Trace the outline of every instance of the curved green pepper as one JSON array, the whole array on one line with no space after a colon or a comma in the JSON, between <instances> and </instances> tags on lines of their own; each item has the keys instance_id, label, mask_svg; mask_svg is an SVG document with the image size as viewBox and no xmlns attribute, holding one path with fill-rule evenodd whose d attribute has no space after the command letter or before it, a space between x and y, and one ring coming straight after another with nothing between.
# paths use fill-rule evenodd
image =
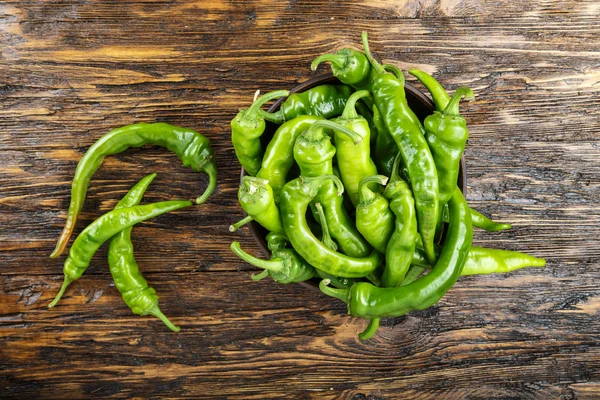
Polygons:
<instances>
[{"instance_id":1,"label":"curved green pepper","mask_svg":"<svg viewBox=\"0 0 600 400\"><path fill-rule=\"evenodd\" d=\"M208 138L190 129L171 125L164 123L139 123L114 129L103 136L88 149L77 165L71 189L71 199L66 222L54 250L49 258L56 258L63 252L75 227L77 218L83 206L91 177L100 166L106 156L120 153L131 147L140 147L146 144L152 144L164 147L173 152L182 160L184 166L189 167L195 171L208 173L210 180L208 186L203 194L195 200L197 204L201 204L209 197L216 187L217 181L217 171L214 159L214 153Z\"/></svg>"},{"instance_id":2,"label":"curved green pepper","mask_svg":"<svg viewBox=\"0 0 600 400\"><path fill-rule=\"evenodd\" d=\"M360 258L351 257L331 250L318 240L311 231L306 221L306 215L309 203L316 197L322 184L329 180L333 180L338 190L339 197L343 192L343 186L340 180L332 175L324 175L314 178L297 178L287 183L281 193L281 203L282 219L287 236L295 250L311 265L329 274L346 278L354 278L363 277L374 271L382 261L380 254L374 250L368 257Z\"/></svg>"},{"instance_id":3,"label":"curved green pepper","mask_svg":"<svg viewBox=\"0 0 600 400\"><path fill-rule=\"evenodd\" d=\"M269 231L283 233L284 231L281 221L280 213L279 209L275 203L273 191L267 180L249 176L244 176L238 191L238 199L241 206L248 216L240 221L230 226L229 230L232 232L251 220L255 220L257 222Z\"/></svg>"},{"instance_id":4,"label":"curved green pepper","mask_svg":"<svg viewBox=\"0 0 600 400\"><path fill-rule=\"evenodd\" d=\"M334 85L326 84L312 88L300 93L293 93L282 103L279 110L274 113L260 112L265 117L269 116L274 119L283 119L283 121L289 121L302 115L308 115L319 116L328 119L339 116L342 112L348 98L353 91L351 87L346 85Z\"/></svg>"}]
</instances>

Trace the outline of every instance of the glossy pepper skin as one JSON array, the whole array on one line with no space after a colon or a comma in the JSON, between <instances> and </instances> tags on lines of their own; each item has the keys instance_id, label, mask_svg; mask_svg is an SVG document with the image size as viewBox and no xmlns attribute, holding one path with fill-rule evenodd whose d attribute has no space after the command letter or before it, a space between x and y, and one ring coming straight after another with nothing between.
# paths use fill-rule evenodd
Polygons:
<instances>
[{"instance_id":1,"label":"glossy pepper skin","mask_svg":"<svg viewBox=\"0 0 600 400\"><path fill-rule=\"evenodd\" d=\"M240 163L249 175L255 176L261 166L263 154L263 150L260 139L266 128L264 115L259 112L262 106L269 101L278 98L288 96L289 92L285 90L281 90L268 93L260 97L247 109L242 109L231 122L231 140L237 157Z\"/></svg>"},{"instance_id":2,"label":"glossy pepper skin","mask_svg":"<svg viewBox=\"0 0 600 400\"><path fill-rule=\"evenodd\" d=\"M55 248L50 257L56 259L64 250L74 229L77 218L83 206L91 177L100 166L106 156L123 152L131 147L140 147L146 144L152 144L164 147L173 152L182 160L184 166L189 167L195 171L208 173L210 179L207 190L195 201L199 204L203 203L215 189L217 182L217 170L214 160L214 154L209 139L193 130L164 123L140 123L122 127L112 130L97 141L90 147L78 163L72 184L70 204L66 222Z\"/></svg>"},{"instance_id":3,"label":"glossy pepper skin","mask_svg":"<svg viewBox=\"0 0 600 400\"><path fill-rule=\"evenodd\" d=\"M439 201L441 206L447 203L455 189L457 184L461 158L469 135L465 119L459 115L459 102L462 97L473 98L473 90L463 87L456 90L446 107L442 112L436 111L425 119L424 126L426 134L426 138L436 166L439 184Z\"/></svg>"},{"instance_id":4,"label":"glossy pepper skin","mask_svg":"<svg viewBox=\"0 0 600 400\"><path fill-rule=\"evenodd\" d=\"M136 224L163 214L169 212L193 205L192 201L169 201L143 205L139 205L113 210L101 216L93 222L81 232L74 242L70 249L68 258L65 260L63 271L65 276L63 284L58 294L48 307L52 307L59 301L69 284L80 278L87 268L94 254L102 244L121 231Z\"/></svg>"},{"instance_id":5,"label":"glossy pepper skin","mask_svg":"<svg viewBox=\"0 0 600 400\"><path fill-rule=\"evenodd\" d=\"M275 199L278 204L279 200L279 194L284 185L286 184L288 175L294 163L293 149L297 138L301 133L309 129L315 122L324 120L324 118L310 115L306 115L297 117L282 124L276 131L273 137L266 148L261 167L256 176L268 181L274 193Z\"/></svg>"},{"instance_id":6,"label":"glossy pepper skin","mask_svg":"<svg viewBox=\"0 0 600 400\"><path fill-rule=\"evenodd\" d=\"M358 187L360 182L363 178L377 174L377 169L370 155L370 128L367 120L356 112L355 104L360 98L370 97L370 92L364 90L355 92L351 95L341 116L333 121L344 127L349 129L359 135L361 139L360 143L355 143L350 136L334 129L334 138L337 163L345 189L349 196L354 207L359 203L359 192Z\"/></svg>"},{"instance_id":7,"label":"glossy pepper skin","mask_svg":"<svg viewBox=\"0 0 600 400\"><path fill-rule=\"evenodd\" d=\"M365 282L357 283L348 290L329 288L326 280L321 282L320 287L324 293L347 302L348 311L351 315L370 319L382 317L396 317L404 315L413 310L421 310L431 306L440 300L443 296L454 284L462 272L473 237L470 215L467 204L460 190L456 190L449 202L450 222L445 244L435 266L430 273L420 278L409 285L392 288L377 287Z\"/></svg>"},{"instance_id":8,"label":"glossy pepper skin","mask_svg":"<svg viewBox=\"0 0 600 400\"><path fill-rule=\"evenodd\" d=\"M395 223L395 217L389 207L389 201L380 193L369 188L369 184L378 184L383 186L388 182L388 178L382 175L375 175L361 179L359 186L360 200L356 208L356 226L358 230L367 241L378 251L385 254L387 245L394 231Z\"/></svg>"},{"instance_id":9,"label":"glossy pepper skin","mask_svg":"<svg viewBox=\"0 0 600 400\"><path fill-rule=\"evenodd\" d=\"M460 276L501 273L507 273L524 268L533 267L543 267L547 264L545 259L536 257L528 254L514 251L476 247L470 247L466 262ZM419 275L426 270L431 268L425 257L422 249L417 248L414 255L411 268L402 285L407 285L417 279Z\"/></svg>"},{"instance_id":10,"label":"glossy pepper skin","mask_svg":"<svg viewBox=\"0 0 600 400\"><path fill-rule=\"evenodd\" d=\"M233 241L230 246L232 252L246 262L264 270L261 274L251 276L253 280L260 280L269 275L275 282L284 284L302 282L310 279L316 275L315 269L300 257L294 249L282 249L273 252L270 260L265 260L259 259L249 254L242 250L238 241Z\"/></svg>"},{"instance_id":11,"label":"glossy pepper skin","mask_svg":"<svg viewBox=\"0 0 600 400\"><path fill-rule=\"evenodd\" d=\"M498 223L488 218L476 210L472 208L470 208L473 226L478 228L483 229L489 232L496 232L511 229L513 225L506 223Z\"/></svg>"},{"instance_id":12,"label":"glossy pepper skin","mask_svg":"<svg viewBox=\"0 0 600 400\"><path fill-rule=\"evenodd\" d=\"M437 111L443 111L446 107L450 101L450 97L445 90L441 84L434 78L430 75L423 71L414 68L408 70L409 74L415 76L427 89L430 93L435 106Z\"/></svg>"},{"instance_id":13,"label":"glossy pepper skin","mask_svg":"<svg viewBox=\"0 0 600 400\"><path fill-rule=\"evenodd\" d=\"M284 231L281 221L280 211L275 202L273 191L267 180L255 177L244 176L238 191L238 199L242 208L249 217L271 232L283 233ZM230 231L236 230L230 227ZM232 225L237 228L236 224Z\"/></svg>"},{"instance_id":14,"label":"glossy pepper skin","mask_svg":"<svg viewBox=\"0 0 600 400\"><path fill-rule=\"evenodd\" d=\"M276 118L282 117L284 121L289 121L302 115L306 115L319 116L328 119L339 116L342 112L348 98L353 91L351 87L347 85L334 85L326 84L312 88L300 93L293 93L281 104L280 108L277 112L272 114ZM267 112L261 114L267 116Z\"/></svg>"},{"instance_id":15,"label":"glossy pepper skin","mask_svg":"<svg viewBox=\"0 0 600 400\"><path fill-rule=\"evenodd\" d=\"M374 75L372 71L370 62L363 52L348 48L344 48L333 54L324 54L314 59L311 65L311 70L315 71L322 62L330 62L333 75L338 78L341 82L351 86L358 90L370 89L371 81Z\"/></svg>"},{"instance_id":16,"label":"glossy pepper skin","mask_svg":"<svg viewBox=\"0 0 600 400\"><path fill-rule=\"evenodd\" d=\"M267 242L268 250L272 252L286 248L289 243L287 237L284 232L269 232L265 238Z\"/></svg>"},{"instance_id":17,"label":"glossy pepper skin","mask_svg":"<svg viewBox=\"0 0 600 400\"><path fill-rule=\"evenodd\" d=\"M323 131L326 128L344 132L357 142L362 139L358 134L333 122L324 120L316 122L305 132L300 135L296 141L294 148L294 158L300 168L302 177L316 177L333 173L332 161L336 151L335 147L331 144L331 138ZM343 197L338 196L335 184L332 180L323 182L316 199L323 206L331 236L336 240L341 252L352 257L366 257L370 251L370 246L357 230L343 203Z\"/></svg>"},{"instance_id":18,"label":"glossy pepper skin","mask_svg":"<svg viewBox=\"0 0 600 400\"><path fill-rule=\"evenodd\" d=\"M409 107L406 98L403 83L391 74L387 73L372 57L369 52L366 32L363 32L363 44L367 55L373 67L379 72L372 82L372 93L376 106L382 117L390 133L396 142L408 171L414 197L417 213L418 230L422 238L427 256L431 263L435 261L434 241L439 209L439 189L437 172L434 160L424 135L424 130L419 120Z\"/></svg>"},{"instance_id":19,"label":"glossy pepper skin","mask_svg":"<svg viewBox=\"0 0 600 400\"><path fill-rule=\"evenodd\" d=\"M411 190L408 184L397 175L397 169L398 163L395 163L395 167L390 182L385 188L384 195L390 202L390 209L393 213L395 217L395 229L388 242L386 248L386 264L381 281L381 285L385 287L397 287L402 283L411 263L415 249L415 245L417 238L417 224L414 201Z\"/></svg>"},{"instance_id":20,"label":"glossy pepper skin","mask_svg":"<svg viewBox=\"0 0 600 400\"><path fill-rule=\"evenodd\" d=\"M175 332L179 332L180 328L176 326L163 314L158 305L159 299L154 288L150 287L142 275L134 256L134 249L131 240L132 227L123 230L115 235L110 241L108 252L108 260L110 271L117 289L128 307L137 315L152 315L158 318L170 329ZM139 204L147 188L157 174L150 174L139 181L114 208L119 209L129 207Z\"/></svg>"},{"instance_id":21,"label":"glossy pepper skin","mask_svg":"<svg viewBox=\"0 0 600 400\"><path fill-rule=\"evenodd\" d=\"M294 249L311 265L329 274L345 278L356 278L363 277L374 271L382 261L381 255L375 251L368 256L363 258L351 257L331 250L315 237L307 224L306 217L308 206L318 194L320 185L329 180L333 180L338 190L339 197L343 192L343 186L340 180L332 175L322 175L314 178L297 178L287 183L281 193L281 204L282 218L286 234Z\"/></svg>"}]
</instances>

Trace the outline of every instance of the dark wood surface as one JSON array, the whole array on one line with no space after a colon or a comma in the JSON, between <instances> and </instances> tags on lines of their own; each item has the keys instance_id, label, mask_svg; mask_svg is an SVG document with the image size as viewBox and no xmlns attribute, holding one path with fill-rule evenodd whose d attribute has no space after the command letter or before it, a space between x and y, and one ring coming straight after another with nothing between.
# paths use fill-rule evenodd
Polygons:
<instances>
[{"instance_id":1,"label":"dark wood surface","mask_svg":"<svg viewBox=\"0 0 600 400\"><path fill-rule=\"evenodd\" d=\"M0 10L0 398L146 398L150 397L370 399L420 398L519 399L591 399L600 398L600 288L600 206L600 7L596 1L526 1L283 1L279 2L205 1L3 1ZM286 89L313 76L308 64L315 56L348 45L359 46L360 31L369 30L373 52L405 69L413 65L434 74L449 89L468 84L478 97L462 107L472 132L467 151L468 203L498 220L515 223L512 231L494 234L475 232L476 245L525 251L548 258L548 267L501 275L462 278L436 307L385 322L375 338L361 343L356 336L366 322L347 316L344 305L302 286L250 281L251 267L235 258L227 246L238 239L246 250L259 253L246 230L230 234L226 226L243 215L235 199L240 170L229 140L229 120L252 99L255 90ZM73 284L57 307L46 309L62 282L62 259L47 259L64 222L75 164L90 145L111 128L140 121L163 121L197 129L212 139L219 168L219 188L205 205L156 218L134 229L137 258L147 279L159 292L162 310L183 328L179 334L171 333L155 319L132 315L113 286L102 248L81 280ZM143 148L107 158L94 177L77 231L114 205L133 183L149 172L159 172L144 201L192 197L205 188L206 176L186 170L175 156L159 148Z\"/></svg>"}]
</instances>

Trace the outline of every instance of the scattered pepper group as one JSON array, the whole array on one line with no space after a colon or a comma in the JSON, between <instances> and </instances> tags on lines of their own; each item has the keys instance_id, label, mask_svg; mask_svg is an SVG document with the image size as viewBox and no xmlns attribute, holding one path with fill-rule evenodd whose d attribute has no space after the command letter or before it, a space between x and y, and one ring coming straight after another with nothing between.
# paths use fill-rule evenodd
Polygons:
<instances>
[{"instance_id":1,"label":"scattered pepper group","mask_svg":"<svg viewBox=\"0 0 600 400\"><path fill-rule=\"evenodd\" d=\"M279 283L292 283L317 278L322 292L345 302L351 315L371 320L367 329L358 336L362 339L370 338L377 331L380 318L400 316L432 306L454 285L459 276L507 272L526 267L544 267L545 260L519 252L473 247L473 226L494 232L511 228L510 224L498 224L470 208L457 185L461 160L468 137L467 121L459 114L459 100L474 97L472 90L465 87L457 88L451 96L430 74L414 69L409 70L428 90L437 109L422 122L407 104L403 72L391 64L382 65L371 55L366 33L362 33L364 51L347 49L317 57L310 67L315 71L322 62L328 62L341 85L321 85L289 96L275 113L260 109L270 99L286 96L284 91L268 92L232 121L232 140L236 154L246 173L239 190L239 201L247 217L231 226L232 231L253 220L269 231L265 238L272 255L270 260L261 260L243 251L237 241L231 244L231 250L243 260L264 270L255 280L269 276ZM279 125L263 153L260 144L266 121ZM248 115L249 123L245 126L239 123L240 115Z\"/></svg>"}]
</instances>

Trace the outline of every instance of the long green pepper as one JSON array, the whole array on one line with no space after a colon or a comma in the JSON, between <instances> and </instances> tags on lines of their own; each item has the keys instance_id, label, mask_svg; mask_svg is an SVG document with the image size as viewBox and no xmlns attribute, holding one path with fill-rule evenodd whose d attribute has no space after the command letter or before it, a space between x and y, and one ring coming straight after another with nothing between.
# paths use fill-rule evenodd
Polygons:
<instances>
[{"instance_id":1,"label":"long green pepper","mask_svg":"<svg viewBox=\"0 0 600 400\"><path fill-rule=\"evenodd\" d=\"M108 260L110 271L116 287L126 304L137 315L152 315L158 318L170 329L175 332L179 332L180 328L176 326L163 314L158 305L159 299L154 288L150 287L141 274L137 263L134 257L134 249L131 240L132 226L116 234L110 241L108 252ZM140 180L115 207L116 210L137 205L141 200L147 188L156 176L156 174L150 174Z\"/></svg>"},{"instance_id":2,"label":"long green pepper","mask_svg":"<svg viewBox=\"0 0 600 400\"><path fill-rule=\"evenodd\" d=\"M55 248L50 257L55 259L63 252L75 227L76 220L83 206L91 177L100 166L106 156L120 153L131 147L140 147L146 144L152 144L164 147L173 152L182 160L184 166L189 167L195 171L208 173L210 180L208 186L203 194L195 200L197 204L203 203L212 193L216 187L217 181L217 170L214 160L214 153L208 138L190 129L171 125L164 123L138 123L111 130L91 146L78 163L72 184L70 204L66 222Z\"/></svg>"},{"instance_id":3,"label":"long green pepper","mask_svg":"<svg viewBox=\"0 0 600 400\"><path fill-rule=\"evenodd\" d=\"M434 240L439 210L439 187L436 167L429 147L425 139L422 125L407 103L403 83L391 74L385 72L382 66L374 60L369 51L367 33L363 31L363 43L365 52L371 63L378 73L372 82L372 93L377 108L381 114L387 128L396 142L408 171L416 206L417 214L418 229L423 241L428 259L433 263L435 260Z\"/></svg>"},{"instance_id":4,"label":"long green pepper","mask_svg":"<svg viewBox=\"0 0 600 400\"><path fill-rule=\"evenodd\" d=\"M361 179L359 186L360 200L356 208L356 226L358 230L369 243L378 251L385 254L387 245L394 231L395 217L389 207L389 202L380 192L369 189L369 184L378 184L383 186L388 182L388 178L382 175L375 175Z\"/></svg>"}]
</instances>

